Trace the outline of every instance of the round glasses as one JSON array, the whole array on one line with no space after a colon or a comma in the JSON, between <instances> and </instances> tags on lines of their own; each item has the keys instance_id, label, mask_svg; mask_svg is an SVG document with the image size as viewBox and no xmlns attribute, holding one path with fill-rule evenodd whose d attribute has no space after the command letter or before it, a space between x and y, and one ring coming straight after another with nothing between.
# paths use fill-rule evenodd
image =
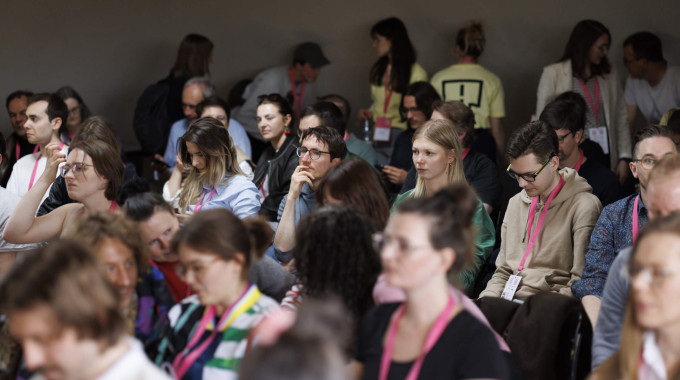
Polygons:
<instances>
[{"instance_id":1,"label":"round glasses","mask_svg":"<svg viewBox=\"0 0 680 380\"><path fill-rule=\"evenodd\" d=\"M308 149L304 147L298 147L296 151L298 157L302 158L303 157L308 153L309 153L311 159L314 160L319 160L321 156L321 154L329 154L330 156L330 152L321 151L314 149Z\"/></svg>"},{"instance_id":2,"label":"round glasses","mask_svg":"<svg viewBox=\"0 0 680 380\"><path fill-rule=\"evenodd\" d=\"M60 169L60 173L62 177L66 177L65 176L70 170L74 174L72 175L77 176L83 173L84 170L88 167L94 165L82 163L75 163L70 165L68 164L64 164Z\"/></svg>"}]
</instances>

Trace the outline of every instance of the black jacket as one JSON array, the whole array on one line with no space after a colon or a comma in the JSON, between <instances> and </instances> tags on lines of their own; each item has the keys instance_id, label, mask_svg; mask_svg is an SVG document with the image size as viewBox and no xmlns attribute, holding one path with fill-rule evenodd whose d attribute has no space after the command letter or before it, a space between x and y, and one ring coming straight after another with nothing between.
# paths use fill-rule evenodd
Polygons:
<instances>
[{"instance_id":1,"label":"black jacket","mask_svg":"<svg viewBox=\"0 0 680 380\"><path fill-rule=\"evenodd\" d=\"M268 194L261 206L260 214L270 221L276 221L278 212L279 205L284 196L288 193L291 181L291 177L297 166L299 161L296 151L298 145L297 140L297 136L291 134L286 139L277 153L270 144L263 153L258 161L253 181L260 190L266 175L268 175Z\"/></svg>"}]
</instances>

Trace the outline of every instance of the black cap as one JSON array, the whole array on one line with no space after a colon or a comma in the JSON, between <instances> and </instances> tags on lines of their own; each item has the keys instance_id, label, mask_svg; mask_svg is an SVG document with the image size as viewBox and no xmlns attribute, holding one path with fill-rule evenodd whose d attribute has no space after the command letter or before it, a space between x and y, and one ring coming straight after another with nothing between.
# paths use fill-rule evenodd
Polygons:
<instances>
[{"instance_id":1,"label":"black cap","mask_svg":"<svg viewBox=\"0 0 680 380\"><path fill-rule=\"evenodd\" d=\"M299 45L295 48L294 55L294 60L309 62L312 67L317 68L321 67L330 63L330 62L324 55L319 45L315 43L311 42L306 42Z\"/></svg>"}]
</instances>

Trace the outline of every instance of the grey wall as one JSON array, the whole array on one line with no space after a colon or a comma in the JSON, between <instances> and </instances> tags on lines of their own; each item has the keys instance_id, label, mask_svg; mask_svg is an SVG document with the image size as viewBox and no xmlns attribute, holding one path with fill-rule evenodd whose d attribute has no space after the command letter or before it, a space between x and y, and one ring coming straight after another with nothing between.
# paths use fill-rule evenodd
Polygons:
<instances>
[{"instance_id":1,"label":"grey wall","mask_svg":"<svg viewBox=\"0 0 680 380\"><path fill-rule=\"evenodd\" d=\"M490 0L462 2L449 0L413 1L376 0L314 1L301 0L240 2L209 0L152 0L118 1L65 0L61 2L43 0L3 2L0 26L0 94L3 98L12 90L53 91L65 84L72 85L83 97L93 112L107 117L114 123L128 151L138 147L131 125L132 113L137 98L147 85L167 75L181 37L191 32L205 34L216 44L211 76L224 97L234 83L267 67L290 61L294 44L306 40L318 41L333 63L324 69L318 81L320 93L334 92L348 96L354 109L369 105L368 70L376 58L369 34L370 27L381 18L394 15L405 22L419 54L419 61L430 75L452 63L451 44L455 33L468 19L483 19L487 28L487 49L480 62L500 76L505 87L508 131L514 129L530 117L535 103L535 92L542 66L558 60L572 26L581 19L594 17L608 26L614 38L610 58L623 74L621 41L628 35L643 28L659 34L664 43L667 60L676 65L680 60L680 31L677 27L680 14L680 1L564 1ZM10 130L8 116L0 111L0 128L5 134Z\"/></svg>"}]
</instances>

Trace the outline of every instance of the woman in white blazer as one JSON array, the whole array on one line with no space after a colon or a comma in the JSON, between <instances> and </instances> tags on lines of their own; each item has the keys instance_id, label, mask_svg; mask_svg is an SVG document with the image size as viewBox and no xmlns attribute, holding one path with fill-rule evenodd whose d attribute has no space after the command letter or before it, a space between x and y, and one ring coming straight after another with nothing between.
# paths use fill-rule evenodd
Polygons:
<instances>
[{"instance_id":1,"label":"woman in white blazer","mask_svg":"<svg viewBox=\"0 0 680 380\"><path fill-rule=\"evenodd\" d=\"M582 20L574 28L566 46L564 54L558 63L544 67L537 91L536 117L539 117L545 106L558 95L567 91L574 91L582 95L588 104L586 129L593 140L597 140L595 136L603 136L606 131L606 139L600 142L604 151L609 154L611 169L615 171L621 183L625 180L629 171L626 160L631 158L631 141L623 92L618 76L607 59L607 55L611 41L611 36L607 28L598 21L590 20Z\"/></svg>"}]
</instances>

